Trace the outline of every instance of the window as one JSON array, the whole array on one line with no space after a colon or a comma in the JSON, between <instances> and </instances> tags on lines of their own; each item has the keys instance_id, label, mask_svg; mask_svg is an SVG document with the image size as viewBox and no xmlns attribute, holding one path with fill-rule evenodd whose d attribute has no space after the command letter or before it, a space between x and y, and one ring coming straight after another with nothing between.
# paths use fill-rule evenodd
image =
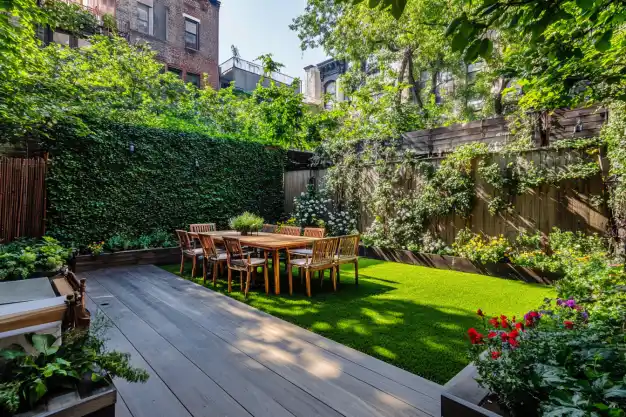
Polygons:
<instances>
[{"instance_id":1,"label":"window","mask_svg":"<svg viewBox=\"0 0 626 417\"><path fill-rule=\"evenodd\" d=\"M191 49L198 50L199 48L198 38L199 26L199 22L193 20L185 17L185 47Z\"/></svg>"},{"instance_id":2,"label":"window","mask_svg":"<svg viewBox=\"0 0 626 417\"><path fill-rule=\"evenodd\" d=\"M54 32L52 38L52 42L63 45L70 46L70 35L66 33L58 32Z\"/></svg>"},{"instance_id":3,"label":"window","mask_svg":"<svg viewBox=\"0 0 626 417\"><path fill-rule=\"evenodd\" d=\"M151 7L141 3L137 3L137 30L142 33L151 35Z\"/></svg>"},{"instance_id":4,"label":"window","mask_svg":"<svg viewBox=\"0 0 626 417\"><path fill-rule=\"evenodd\" d=\"M186 82L190 83L194 85L198 88L200 88L200 75L198 74L191 73L187 72L185 78Z\"/></svg>"},{"instance_id":5,"label":"window","mask_svg":"<svg viewBox=\"0 0 626 417\"><path fill-rule=\"evenodd\" d=\"M177 77L182 78L182 70L172 67L168 67L168 71L176 75Z\"/></svg>"}]
</instances>

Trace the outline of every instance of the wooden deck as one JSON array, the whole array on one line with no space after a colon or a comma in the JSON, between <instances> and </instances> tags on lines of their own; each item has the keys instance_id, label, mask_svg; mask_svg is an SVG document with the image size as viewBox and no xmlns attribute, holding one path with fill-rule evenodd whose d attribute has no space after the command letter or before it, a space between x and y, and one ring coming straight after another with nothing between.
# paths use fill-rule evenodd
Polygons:
<instances>
[{"instance_id":1,"label":"wooden deck","mask_svg":"<svg viewBox=\"0 0 626 417\"><path fill-rule=\"evenodd\" d=\"M132 384L118 380L118 417L262 416L267 417L296 416L348 416L369 417L440 416L441 386L262 312L230 298L180 278L154 266L135 266L87 272L88 306L93 315L96 310L105 313L114 325L108 331L109 347L131 353L133 364L147 370L151 376L147 384Z\"/></svg>"}]
</instances>

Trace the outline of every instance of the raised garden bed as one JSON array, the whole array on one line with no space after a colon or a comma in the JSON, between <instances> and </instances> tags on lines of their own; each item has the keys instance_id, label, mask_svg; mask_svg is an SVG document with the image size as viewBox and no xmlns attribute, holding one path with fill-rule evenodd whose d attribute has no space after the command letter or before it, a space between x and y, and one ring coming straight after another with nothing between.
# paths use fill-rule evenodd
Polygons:
<instances>
[{"instance_id":1,"label":"raised garden bed","mask_svg":"<svg viewBox=\"0 0 626 417\"><path fill-rule=\"evenodd\" d=\"M520 280L531 283L551 284L560 278L560 274L537 270L508 263L499 263L481 264L473 262L465 258L446 255L440 255L423 253L406 250L375 247L368 247L360 246L360 256L364 256L369 258L402 263L472 273L487 275L509 279Z\"/></svg>"},{"instance_id":2,"label":"raised garden bed","mask_svg":"<svg viewBox=\"0 0 626 417\"><path fill-rule=\"evenodd\" d=\"M84 392L80 389L53 396L48 399L34 410L16 415L14 417L115 417L115 404L117 400L117 391L113 385L108 386Z\"/></svg>"},{"instance_id":3,"label":"raised garden bed","mask_svg":"<svg viewBox=\"0 0 626 417\"><path fill-rule=\"evenodd\" d=\"M180 262L180 248L176 247L170 248L157 248L134 250L123 251L111 253L102 253L96 256L92 255L79 255L74 258L71 265L74 272L81 272L109 267L120 266L146 264L165 265Z\"/></svg>"},{"instance_id":4,"label":"raised garden bed","mask_svg":"<svg viewBox=\"0 0 626 417\"><path fill-rule=\"evenodd\" d=\"M441 395L441 417L493 417L508 416L508 414L501 409L496 402L491 401L491 397L489 391L479 385L475 379L477 372L475 366L470 364L444 385L444 391Z\"/></svg>"}]
</instances>

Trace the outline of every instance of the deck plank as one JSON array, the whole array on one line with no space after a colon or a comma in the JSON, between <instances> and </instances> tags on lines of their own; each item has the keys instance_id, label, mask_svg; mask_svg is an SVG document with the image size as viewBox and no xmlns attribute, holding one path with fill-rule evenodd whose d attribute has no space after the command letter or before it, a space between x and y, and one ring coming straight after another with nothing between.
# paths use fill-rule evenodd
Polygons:
<instances>
[{"instance_id":1,"label":"deck plank","mask_svg":"<svg viewBox=\"0 0 626 417\"><path fill-rule=\"evenodd\" d=\"M153 298L135 294L132 288L118 281L110 279L99 274L96 279L117 298L137 314L142 317L160 334L169 341L196 365L209 375L255 416L277 417L282 416L325 416L340 417L341 415L323 402L315 398L211 333L171 307ZM90 276L91 282L96 277Z\"/></svg>"},{"instance_id":2,"label":"deck plank","mask_svg":"<svg viewBox=\"0 0 626 417\"><path fill-rule=\"evenodd\" d=\"M171 391L194 417L226 416L247 417L251 415L226 392L154 330L144 321L136 315L115 297L106 297L103 302L98 303L98 298L94 300L99 307L133 346ZM92 279L88 286L88 294L96 292L97 286Z\"/></svg>"},{"instance_id":3,"label":"deck plank","mask_svg":"<svg viewBox=\"0 0 626 417\"><path fill-rule=\"evenodd\" d=\"M400 398L405 397L421 402L430 398L438 402L443 388L436 383L414 375L357 351L339 344L324 337L272 316L225 296L180 278L171 279L172 275L159 268L145 267L140 274L134 269L129 272L137 279L149 279L151 283L163 290L159 296L166 296L175 293L175 297L183 297L191 302L195 300L200 301L205 309L220 317L219 322L237 328L252 323L263 332L258 332L260 337L267 333L275 340L277 336L288 342L291 347L297 345L302 349L312 349L317 355L316 360L322 358L339 363L342 369L346 372ZM346 349L337 349L336 345ZM324 349L329 346L333 349Z\"/></svg>"},{"instance_id":4,"label":"deck plank","mask_svg":"<svg viewBox=\"0 0 626 417\"><path fill-rule=\"evenodd\" d=\"M118 396L122 397L125 404L133 417L191 417L188 411L147 363L138 352L117 328L113 326L107 329L106 336L107 340L106 344L109 349L125 352L131 354L131 364L146 370L151 376L145 384L137 383L130 383L119 379L113 380L118 392ZM99 310L95 301L89 295L86 297L87 307L94 318ZM119 406L115 406L117 411Z\"/></svg>"}]
</instances>

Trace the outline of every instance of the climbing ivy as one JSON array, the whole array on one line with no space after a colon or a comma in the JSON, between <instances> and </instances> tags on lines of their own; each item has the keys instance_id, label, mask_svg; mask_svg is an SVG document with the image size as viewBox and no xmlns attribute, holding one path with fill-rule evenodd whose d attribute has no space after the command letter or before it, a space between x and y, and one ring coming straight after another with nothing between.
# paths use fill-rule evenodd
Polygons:
<instances>
[{"instance_id":1,"label":"climbing ivy","mask_svg":"<svg viewBox=\"0 0 626 417\"><path fill-rule=\"evenodd\" d=\"M48 23L52 29L61 29L75 35L90 35L95 33L98 29L98 22L94 14L75 3L67 3L55 0L46 0L43 4L43 8L48 17Z\"/></svg>"},{"instance_id":2,"label":"climbing ivy","mask_svg":"<svg viewBox=\"0 0 626 417\"><path fill-rule=\"evenodd\" d=\"M56 128L53 142L49 142L51 161L47 183L49 207L47 221L50 234L62 240L80 246L95 241L105 240L114 235L138 236L156 229L171 231L198 222L215 222L220 227L226 227L228 219L245 211L255 212L270 222L279 219L283 210L283 192L282 179L286 157L284 151L266 147L257 143L212 138L201 134L89 120L90 134L81 137L71 125L61 125Z\"/></svg>"}]
</instances>

